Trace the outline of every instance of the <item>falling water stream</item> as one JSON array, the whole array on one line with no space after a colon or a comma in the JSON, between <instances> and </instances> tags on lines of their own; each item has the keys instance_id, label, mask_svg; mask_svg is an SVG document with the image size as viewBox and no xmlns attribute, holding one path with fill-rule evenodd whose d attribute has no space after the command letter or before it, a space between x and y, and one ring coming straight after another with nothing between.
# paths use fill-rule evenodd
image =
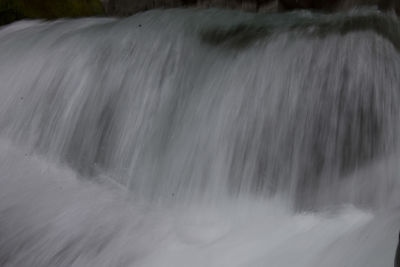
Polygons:
<instances>
[{"instance_id":1,"label":"falling water stream","mask_svg":"<svg viewBox=\"0 0 400 267\"><path fill-rule=\"evenodd\" d=\"M226 267L392 267L400 222L400 150L399 146L400 106L400 21L395 15L364 9L329 15L300 12L267 15L221 10L172 9L146 12L124 19L93 18L55 21L22 21L0 28L0 266L9 267L87 267Z\"/></svg>"}]
</instances>

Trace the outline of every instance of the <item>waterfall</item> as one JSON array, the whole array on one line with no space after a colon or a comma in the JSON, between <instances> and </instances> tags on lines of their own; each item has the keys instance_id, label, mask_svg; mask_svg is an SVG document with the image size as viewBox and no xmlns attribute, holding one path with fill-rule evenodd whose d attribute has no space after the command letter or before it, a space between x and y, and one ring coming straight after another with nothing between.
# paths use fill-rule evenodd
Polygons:
<instances>
[{"instance_id":1,"label":"waterfall","mask_svg":"<svg viewBox=\"0 0 400 267\"><path fill-rule=\"evenodd\" d=\"M400 20L393 15L367 9L329 15L315 14L304 11L270 15L218 10L173 9L146 12L124 19L79 19L50 22L22 21L0 29L0 266L295 266L307 267L320 266L392 266L399 218L397 210L400 200L399 154L400 96Z\"/></svg>"}]
</instances>

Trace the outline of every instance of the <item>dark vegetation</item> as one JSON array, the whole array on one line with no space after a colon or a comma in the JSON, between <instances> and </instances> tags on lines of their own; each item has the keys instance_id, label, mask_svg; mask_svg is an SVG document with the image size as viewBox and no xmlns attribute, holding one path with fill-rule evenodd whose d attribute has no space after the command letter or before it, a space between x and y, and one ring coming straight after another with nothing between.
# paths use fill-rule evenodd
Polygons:
<instances>
[{"instance_id":1,"label":"dark vegetation","mask_svg":"<svg viewBox=\"0 0 400 267\"><path fill-rule=\"evenodd\" d=\"M308 9L329 12L362 6L376 6L382 10L394 10L400 14L400 0L108 0L106 5L108 13L112 15L124 16L151 9L158 8L187 7L213 7L235 9L239 9L249 11L284 11L298 9Z\"/></svg>"},{"instance_id":2,"label":"dark vegetation","mask_svg":"<svg viewBox=\"0 0 400 267\"><path fill-rule=\"evenodd\" d=\"M147 10L157 8L189 7L211 7L235 9L240 9L250 11L271 10L277 7L277 0L108 0L107 9L107 13L114 15L128 15Z\"/></svg>"},{"instance_id":3,"label":"dark vegetation","mask_svg":"<svg viewBox=\"0 0 400 267\"><path fill-rule=\"evenodd\" d=\"M21 19L54 19L68 17L81 17L103 15L104 13L104 9L102 3L98 0L0 0L0 26Z\"/></svg>"},{"instance_id":4,"label":"dark vegetation","mask_svg":"<svg viewBox=\"0 0 400 267\"><path fill-rule=\"evenodd\" d=\"M308 9L329 12L340 10L357 6L368 5L378 6L382 10L394 10L400 15L400 0L105 0L104 4L98 0L0 0L0 26L21 19L53 19L69 17L82 17L103 15L120 16L127 16L139 12L157 8L190 7L214 7L234 9L240 9L248 11L283 11L297 9ZM252 32L248 34L250 40L254 36L259 36L259 33ZM244 31L239 28L235 31Z\"/></svg>"}]
</instances>

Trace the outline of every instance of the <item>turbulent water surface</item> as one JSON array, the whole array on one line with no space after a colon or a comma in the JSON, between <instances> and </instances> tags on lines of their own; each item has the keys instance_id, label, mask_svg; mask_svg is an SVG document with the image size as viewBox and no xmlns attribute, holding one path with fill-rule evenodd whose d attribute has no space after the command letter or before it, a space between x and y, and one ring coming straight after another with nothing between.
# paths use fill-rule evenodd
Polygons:
<instances>
[{"instance_id":1,"label":"turbulent water surface","mask_svg":"<svg viewBox=\"0 0 400 267\"><path fill-rule=\"evenodd\" d=\"M0 28L0 266L30 267L77 266L233 267L237 266L290 267L392 267L400 222L400 157L399 153L400 97L400 20L393 15L371 10L361 10L333 15L325 15L300 12L275 15L258 15L232 11L210 10L165 10L147 12L125 19L85 19L50 22L24 21Z\"/></svg>"}]
</instances>

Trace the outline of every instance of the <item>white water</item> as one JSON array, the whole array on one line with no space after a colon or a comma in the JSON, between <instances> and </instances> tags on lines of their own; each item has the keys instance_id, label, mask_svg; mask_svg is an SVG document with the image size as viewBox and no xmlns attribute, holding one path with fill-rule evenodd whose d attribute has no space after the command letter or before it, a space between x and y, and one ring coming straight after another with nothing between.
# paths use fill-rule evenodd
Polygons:
<instances>
[{"instance_id":1,"label":"white water","mask_svg":"<svg viewBox=\"0 0 400 267\"><path fill-rule=\"evenodd\" d=\"M293 24L343 20L351 15L321 17L303 13L266 17L235 12L176 10L145 13L125 20L101 19L62 21L52 23L20 22L0 30L0 266L176 266L359 267L392 267L400 222L397 142L400 72L400 58L394 43L373 31L353 32L346 34L330 32L322 37L309 34L313 26L288 31ZM255 36L236 36L215 42L215 35L227 35L226 26L245 23L248 33L255 29ZM396 19L378 14L395 28L399 25ZM272 25L272 35L264 32ZM252 42L242 45L243 38Z\"/></svg>"},{"instance_id":2,"label":"white water","mask_svg":"<svg viewBox=\"0 0 400 267\"><path fill-rule=\"evenodd\" d=\"M99 186L78 181L70 170L57 168L35 156L23 154L3 144L1 161L2 177L0 186L1 234L1 257L3 266L200 266L274 266L281 267L298 266L302 267L325 266L392 266L400 217L392 212L376 215L348 207L334 213L294 214L278 200L270 201L258 201L254 199L237 199L212 207L201 205L188 208L180 205L174 207L152 206L122 198L122 192L109 185Z\"/></svg>"}]
</instances>

